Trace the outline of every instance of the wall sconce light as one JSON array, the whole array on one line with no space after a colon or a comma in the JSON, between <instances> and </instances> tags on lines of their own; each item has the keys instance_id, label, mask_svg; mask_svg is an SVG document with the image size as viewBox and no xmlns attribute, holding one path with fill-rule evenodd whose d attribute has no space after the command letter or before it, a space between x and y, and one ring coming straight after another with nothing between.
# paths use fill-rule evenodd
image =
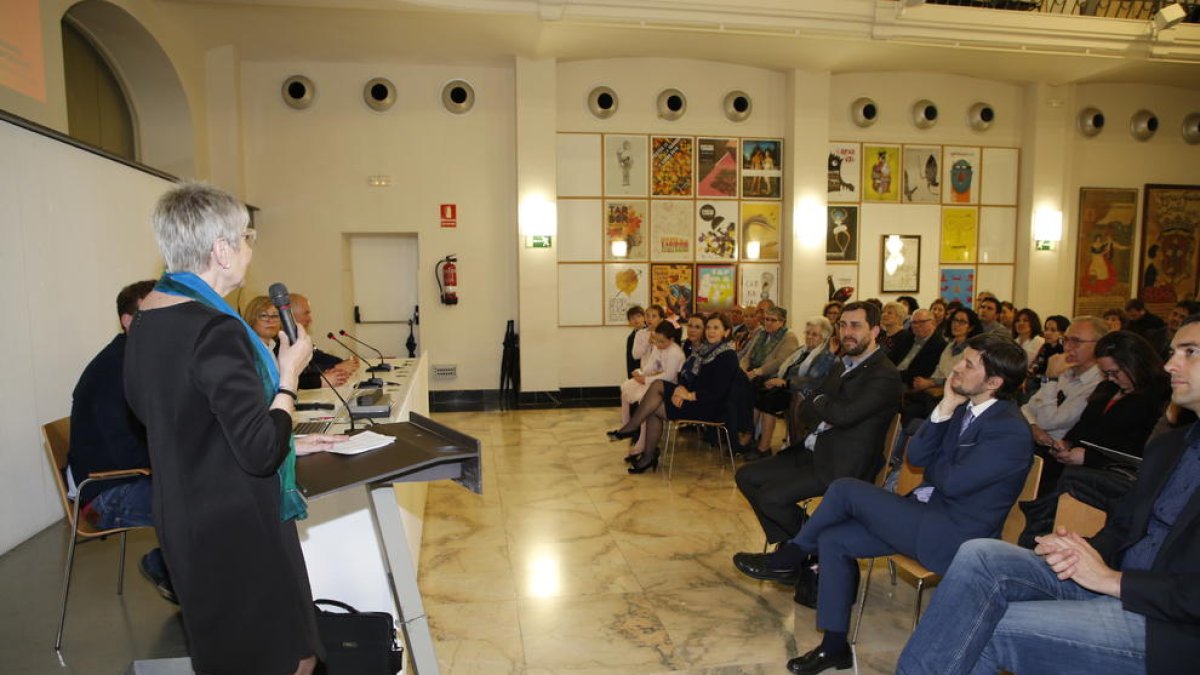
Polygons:
<instances>
[{"instance_id":1,"label":"wall sconce light","mask_svg":"<svg viewBox=\"0 0 1200 675\"><path fill-rule=\"evenodd\" d=\"M610 248L613 257L618 258L625 258L628 254L628 242L624 240L615 240L611 242Z\"/></svg>"},{"instance_id":2,"label":"wall sconce light","mask_svg":"<svg viewBox=\"0 0 1200 675\"><path fill-rule=\"evenodd\" d=\"M755 260L759 259L761 247L761 242L753 240L747 242L746 245L745 254L747 259Z\"/></svg>"},{"instance_id":3,"label":"wall sconce light","mask_svg":"<svg viewBox=\"0 0 1200 675\"><path fill-rule=\"evenodd\" d=\"M1048 208L1043 208L1035 212L1033 222L1033 238L1035 242L1035 250L1044 251L1054 250L1056 244L1062 240L1063 229L1062 220L1062 212L1056 209Z\"/></svg>"}]
</instances>

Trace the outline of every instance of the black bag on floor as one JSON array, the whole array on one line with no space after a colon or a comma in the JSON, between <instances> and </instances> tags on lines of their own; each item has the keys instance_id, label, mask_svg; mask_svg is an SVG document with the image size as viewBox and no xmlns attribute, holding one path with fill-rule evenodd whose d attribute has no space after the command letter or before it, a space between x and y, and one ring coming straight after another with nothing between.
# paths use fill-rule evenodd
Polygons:
<instances>
[{"instance_id":1,"label":"black bag on floor","mask_svg":"<svg viewBox=\"0 0 1200 675\"><path fill-rule=\"evenodd\" d=\"M386 612L360 612L350 605L330 599L318 599L314 601L319 635L326 652L326 660L318 665L315 671L316 675L393 675L401 670L403 663L403 649L397 644L392 615ZM333 612L322 609L322 605L339 608L345 612Z\"/></svg>"}]
</instances>

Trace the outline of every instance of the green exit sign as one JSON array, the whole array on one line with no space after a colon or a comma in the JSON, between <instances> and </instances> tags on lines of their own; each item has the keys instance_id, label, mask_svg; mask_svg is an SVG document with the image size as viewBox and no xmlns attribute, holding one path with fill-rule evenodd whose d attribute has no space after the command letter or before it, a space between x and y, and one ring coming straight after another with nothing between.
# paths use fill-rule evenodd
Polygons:
<instances>
[{"instance_id":1,"label":"green exit sign","mask_svg":"<svg viewBox=\"0 0 1200 675\"><path fill-rule=\"evenodd\" d=\"M552 248L552 241L553 237L548 235L533 235L526 238L526 248Z\"/></svg>"}]
</instances>

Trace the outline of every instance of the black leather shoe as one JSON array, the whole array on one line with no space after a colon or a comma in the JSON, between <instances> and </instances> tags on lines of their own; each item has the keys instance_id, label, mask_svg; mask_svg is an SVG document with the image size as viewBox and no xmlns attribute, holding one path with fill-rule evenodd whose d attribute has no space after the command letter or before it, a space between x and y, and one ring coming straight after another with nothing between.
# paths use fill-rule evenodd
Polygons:
<instances>
[{"instance_id":1,"label":"black leather shoe","mask_svg":"<svg viewBox=\"0 0 1200 675\"><path fill-rule=\"evenodd\" d=\"M753 462L771 456L770 451L761 451L756 448L746 448L741 451L740 456L745 462Z\"/></svg>"},{"instance_id":2,"label":"black leather shoe","mask_svg":"<svg viewBox=\"0 0 1200 675\"><path fill-rule=\"evenodd\" d=\"M776 568L772 566L772 554L740 552L733 555L733 562L736 568L745 575L758 580L771 581L789 585L794 585L797 581L799 574L799 570L795 568Z\"/></svg>"},{"instance_id":3,"label":"black leather shoe","mask_svg":"<svg viewBox=\"0 0 1200 675\"><path fill-rule=\"evenodd\" d=\"M853 663L852 653L848 650L844 653L834 656L828 656L819 646L809 652L798 657L791 659L787 662L787 668L789 672L798 675L814 675L831 668L842 670L852 667Z\"/></svg>"},{"instance_id":4,"label":"black leather shoe","mask_svg":"<svg viewBox=\"0 0 1200 675\"><path fill-rule=\"evenodd\" d=\"M167 577L151 563L150 554L148 553L141 558L139 565L139 569L143 577L150 581L155 587L156 591L167 601L177 605L179 604L178 600L173 590L173 587L168 577Z\"/></svg>"},{"instance_id":5,"label":"black leather shoe","mask_svg":"<svg viewBox=\"0 0 1200 675\"><path fill-rule=\"evenodd\" d=\"M637 432L623 432L619 429L607 431L606 434L610 442L615 442L633 438Z\"/></svg>"}]
</instances>

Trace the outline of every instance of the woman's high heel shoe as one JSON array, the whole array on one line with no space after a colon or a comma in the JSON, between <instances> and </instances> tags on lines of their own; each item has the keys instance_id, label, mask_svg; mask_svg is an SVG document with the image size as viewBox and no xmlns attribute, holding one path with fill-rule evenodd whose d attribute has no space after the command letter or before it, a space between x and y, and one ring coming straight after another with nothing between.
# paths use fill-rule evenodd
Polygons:
<instances>
[{"instance_id":1,"label":"woman's high heel shoe","mask_svg":"<svg viewBox=\"0 0 1200 675\"><path fill-rule=\"evenodd\" d=\"M654 471L656 472L658 464L658 458L656 457L647 464L639 466L639 465L631 466L628 470L628 474L641 474L647 471Z\"/></svg>"},{"instance_id":2,"label":"woman's high heel shoe","mask_svg":"<svg viewBox=\"0 0 1200 675\"><path fill-rule=\"evenodd\" d=\"M627 454L624 459L625 463L636 466L638 462L640 462L642 456L640 452L636 454Z\"/></svg>"},{"instance_id":3,"label":"woman's high heel shoe","mask_svg":"<svg viewBox=\"0 0 1200 675\"><path fill-rule=\"evenodd\" d=\"M606 434L611 442L615 442L632 438L636 432L623 432L619 429L607 431Z\"/></svg>"}]
</instances>

